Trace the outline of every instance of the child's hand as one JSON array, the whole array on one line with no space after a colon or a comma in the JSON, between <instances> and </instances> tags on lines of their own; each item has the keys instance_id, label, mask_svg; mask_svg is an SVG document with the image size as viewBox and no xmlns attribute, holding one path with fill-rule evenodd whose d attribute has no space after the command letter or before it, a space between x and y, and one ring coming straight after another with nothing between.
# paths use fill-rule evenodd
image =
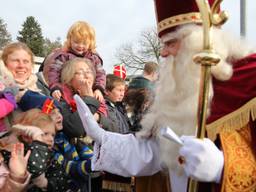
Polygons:
<instances>
[{"instance_id":1,"label":"child's hand","mask_svg":"<svg viewBox=\"0 0 256 192\"><path fill-rule=\"evenodd\" d=\"M94 97L101 102L105 101L104 100L104 98L101 91L98 89L97 88L94 92Z\"/></svg>"},{"instance_id":2,"label":"child's hand","mask_svg":"<svg viewBox=\"0 0 256 192\"><path fill-rule=\"evenodd\" d=\"M39 176L35 178L34 178L32 182L33 182L33 184L42 189L43 188L47 188L48 182L47 178L45 177L45 173L44 173Z\"/></svg>"},{"instance_id":3,"label":"child's hand","mask_svg":"<svg viewBox=\"0 0 256 192\"><path fill-rule=\"evenodd\" d=\"M60 100L62 96L62 94L60 90L56 90L52 92L52 97L57 100L60 101Z\"/></svg>"},{"instance_id":4,"label":"child's hand","mask_svg":"<svg viewBox=\"0 0 256 192\"><path fill-rule=\"evenodd\" d=\"M12 130L16 131L19 134L27 136L32 138L32 140L34 140L43 141L42 136L43 134L44 136L44 132L39 128L34 126L30 126L26 125L26 126L20 124L16 124L12 126Z\"/></svg>"},{"instance_id":5,"label":"child's hand","mask_svg":"<svg viewBox=\"0 0 256 192\"><path fill-rule=\"evenodd\" d=\"M24 157L24 147L23 143L15 143L17 144L13 144L10 161L9 162L9 166L10 174L11 174L16 177L24 177L27 171L27 165L29 157L31 153L32 152L29 150Z\"/></svg>"}]
</instances>

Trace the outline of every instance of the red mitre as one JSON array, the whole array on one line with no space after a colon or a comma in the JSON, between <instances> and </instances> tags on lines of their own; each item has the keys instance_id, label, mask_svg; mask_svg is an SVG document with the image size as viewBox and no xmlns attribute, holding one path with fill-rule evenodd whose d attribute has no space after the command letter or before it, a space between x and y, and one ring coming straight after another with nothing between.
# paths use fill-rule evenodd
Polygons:
<instances>
[{"instance_id":1,"label":"red mitre","mask_svg":"<svg viewBox=\"0 0 256 192\"><path fill-rule=\"evenodd\" d=\"M158 33L159 37L169 32L170 32L174 31L176 27L182 24L195 23L202 23L202 22L199 10L195 0L155 0L155 8L158 26ZM212 6L216 0L208 0L210 6Z\"/></svg>"}]
</instances>

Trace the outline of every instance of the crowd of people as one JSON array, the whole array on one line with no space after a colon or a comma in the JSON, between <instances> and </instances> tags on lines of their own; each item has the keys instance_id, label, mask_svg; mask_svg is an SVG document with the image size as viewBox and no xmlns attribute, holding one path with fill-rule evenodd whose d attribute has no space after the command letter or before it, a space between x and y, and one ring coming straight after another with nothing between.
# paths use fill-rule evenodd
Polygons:
<instances>
[{"instance_id":1,"label":"crowd of people","mask_svg":"<svg viewBox=\"0 0 256 192\"><path fill-rule=\"evenodd\" d=\"M0 69L0 191L7 192L17 191L82 192L118 191L155 192L187 192L189 177L199 182L198 191L223 191L252 192L256 190L256 179L255 130L256 92L254 78L256 63L255 49L250 48L243 40L233 38L219 27L213 26L213 46L216 53L220 55L220 63L211 68L211 74L206 139L195 139L200 81L200 66L194 63L193 56L203 50L203 41L202 20L198 16L199 10L194 0L181 1L177 0L156 0L155 4L158 24L158 34L163 45L160 52L165 62L159 67L155 62L145 62L143 74L134 78L128 83L124 79L127 75L106 74L102 59L96 50L95 30L85 21L77 21L69 29L64 47L52 51L45 59L37 74L33 74L34 58L33 53L26 44L19 42L10 43L2 50ZM160 135L163 127L170 127L180 138L182 145L172 142ZM215 0L209 0L210 7L214 4ZM114 185L109 185L108 181Z\"/></svg>"},{"instance_id":2,"label":"crowd of people","mask_svg":"<svg viewBox=\"0 0 256 192\"><path fill-rule=\"evenodd\" d=\"M21 42L11 43L4 47L1 57L1 106L0 147L1 167L0 176L2 181L0 191L82 191L102 191L102 185L105 173L101 171L91 171L91 159L93 155L93 139L86 133L78 113L75 101L73 97L76 93L90 109L97 122L103 129L124 134L132 132L131 128L134 123L128 116L124 100L127 84L123 78L110 74L106 75L101 57L96 51L95 33L93 28L86 22L78 21L71 26L68 32L66 41L63 47L55 50L47 57L36 74L32 73L34 64L34 55L28 46ZM138 109L130 102L129 106L133 108L130 112ZM130 101L134 100L136 96L129 96ZM146 91L149 88L145 86Z\"/></svg>"}]
</instances>

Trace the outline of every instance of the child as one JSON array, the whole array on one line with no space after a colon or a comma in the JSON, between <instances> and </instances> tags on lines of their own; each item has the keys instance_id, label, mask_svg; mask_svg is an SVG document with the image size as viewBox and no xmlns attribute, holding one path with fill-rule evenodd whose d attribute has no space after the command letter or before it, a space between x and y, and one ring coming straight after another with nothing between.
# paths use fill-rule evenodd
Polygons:
<instances>
[{"instance_id":1,"label":"child","mask_svg":"<svg viewBox=\"0 0 256 192\"><path fill-rule=\"evenodd\" d=\"M105 98L108 111L108 118L110 121L111 126L109 126L109 131L125 134L129 132L130 128L130 124L125 108L122 101L123 101L126 86L125 81L125 80L120 77L113 74L108 74L106 78L106 93ZM117 187L121 191L126 191L128 185L130 188L131 182L131 178L127 178L105 172L105 174L103 177L103 188L107 190L116 191Z\"/></svg>"},{"instance_id":2,"label":"child","mask_svg":"<svg viewBox=\"0 0 256 192\"><path fill-rule=\"evenodd\" d=\"M93 151L82 141L78 139L76 142L70 142L70 138L67 137L62 130L62 122L63 118L58 108L57 108L52 101L51 104L48 102L47 106L51 109L48 112L50 116L51 116L55 123L56 135L54 141L54 159L57 160L60 165L64 168L67 175L69 176L70 180L69 186L74 192L79 190L84 191L88 191L89 187L94 191L100 191L101 186L100 183L95 183L101 179L99 178L93 178L91 181L91 187L89 181L91 178L91 175L96 176L96 173L92 173L91 168L91 159L93 155ZM43 108L43 111L46 111L44 105Z\"/></svg>"},{"instance_id":3,"label":"child","mask_svg":"<svg viewBox=\"0 0 256 192\"><path fill-rule=\"evenodd\" d=\"M31 153L28 164L28 169L32 176L32 181L33 185L31 187L28 191L40 191L44 190L51 191L64 191L68 189L68 179L63 168L59 165L58 161L54 160L53 147L54 143L55 131L55 123L51 117L47 114L43 112L39 109L31 109L19 115L19 117L15 120L16 124L12 127L14 131L19 132L20 138L25 144L27 148L31 149Z\"/></svg>"},{"instance_id":4,"label":"child","mask_svg":"<svg viewBox=\"0 0 256 192\"><path fill-rule=\"evenodd\" d=\"M59 86L61 75L61 71L64 63L67 61L76 57L81 57L89 59L92 62L96 72L96 77L95 82L93 87L94 93L94 97L100 101L102 101L106 82L106 78L105 71L102 66L102 60L100 56L96 53L95 33L93 28L87 23L82 21L78 21L73 24L70 28L68 32L66 41L65 46L61 49L56 50L47 57L43 65L43 72L45 79L49 86L53 97L59 100L63 94L60 86Z\"/></svg>"},{"instance_id":5,"label":"child","mask_svg":"<svg viewBox=\"0 0 256 192\"><path fill-rule=\"evenodd\" d=\"M129 132L130 124L125 108L122 102L124 97L125 89L125 81L121 78L112 74L108 74L106 80L107 78L106 85L106 97L105 97L108 110L108 117L111 121L112 125L112 130L109 131L111 131L121 133L127 133Z\"/></svg>"},{"instance_id":6,"label":"child","mask_svg":"<svg viewBox=\"0 0 256 192\"><path fill-rule=\"evenodd\" d=\"M48 99L44 100L42 98L33 102L33 106L31 103L30 107L35 107L41 108L43 113L48 114L53 120L55 125L56 135L54 139L54 146L52 151L53 153L52 158L53 156L53 162L56 162L65 172L68 177L69 189L76 191L80 189L84 186L88 186L88 176L91 171L90 164L91 166L91 158L93 154L92 150L85 144L80 142L76 145L70 143L68 137L63 133L62 128L63 130L62 122L63 118L60 112L63 108L58 105L52 100ZM35 180L37 185L42 187L40 184L42 179L41 175L40 179Z\"/></svg>"}]
</instances>

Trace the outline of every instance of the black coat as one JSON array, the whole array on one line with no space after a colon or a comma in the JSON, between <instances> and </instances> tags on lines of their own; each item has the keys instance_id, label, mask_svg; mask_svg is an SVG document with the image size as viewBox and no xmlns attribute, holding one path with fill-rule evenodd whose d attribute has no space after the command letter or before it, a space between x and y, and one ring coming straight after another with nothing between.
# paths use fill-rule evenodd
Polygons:
<instances>
[{"instance_id":1,"label":"black coat","mask_svg":"<svg viewBox=\"0 0 256 192\"><path fill-rule=\"evenodd\" d=\"M73 112L72 111L70 106L64 101L62 101L61 104L61 111L63 118L63 131L69 138L80 137L84 137L86 134L81 120L79 115L77 111ZM87 105L92 113L92 114L96 113L100 105L99 101L93 97L87 96L85 97L81 97L83 100Z\"/></svg>"}]
</instances>

